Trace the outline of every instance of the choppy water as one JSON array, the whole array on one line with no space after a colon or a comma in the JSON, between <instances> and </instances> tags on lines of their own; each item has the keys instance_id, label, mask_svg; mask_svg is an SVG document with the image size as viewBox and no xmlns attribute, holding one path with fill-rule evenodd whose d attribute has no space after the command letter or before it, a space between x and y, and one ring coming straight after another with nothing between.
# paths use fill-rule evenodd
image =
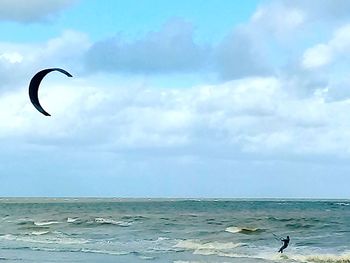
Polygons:
<instances>
[{"instance_id":1,"label":"choppy water","mask_svg":"<svg viewBox=\"0 0 350 263\"><path fill-rule=\"evenodd\" d=\"M317 201L249 200L163 200L119 199L4 199L0 200L0 260L8 262L172 262L180 263L215 262L350 262L350 201L344 200ZM282 256L276 252L281 245L275 238L274 234L278 236L291 236L291 243Z\"/></svg>"}]
</instances>

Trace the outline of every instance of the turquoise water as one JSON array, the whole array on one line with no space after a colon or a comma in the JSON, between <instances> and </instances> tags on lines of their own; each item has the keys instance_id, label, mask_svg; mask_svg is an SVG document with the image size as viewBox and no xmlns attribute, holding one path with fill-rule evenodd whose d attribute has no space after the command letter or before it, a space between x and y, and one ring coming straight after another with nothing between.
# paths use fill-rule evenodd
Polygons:
<instances>
[{"instance_id":1,"label":"turquoise water","mask_svg":"<svg viewBox=\"0 0 350 263\"><path fill-rule=\"evenodd\" d=\"M317 201L299 200L178 200L110 199L9 199L1 198L0 203L0 260L9 262L155 262L197 263L202 262L350 262L350 200L321 200ZM277 253L281 243L274 236L291 236L291 243L283 255Z\"/></svg>"}]
</instances>

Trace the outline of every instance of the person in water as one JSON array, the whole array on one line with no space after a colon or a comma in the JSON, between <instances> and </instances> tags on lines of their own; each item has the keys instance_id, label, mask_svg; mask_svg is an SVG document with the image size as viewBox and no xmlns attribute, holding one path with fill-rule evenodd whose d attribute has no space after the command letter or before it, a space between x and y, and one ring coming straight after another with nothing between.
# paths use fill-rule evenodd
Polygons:
<instances>
[{"instance_id":1,"label":"person in water","mask_svg":"<svg viewBox=\"0 0 350 263\"><path fill-rule=\"evenodd\" d=\"M290 240L289 236L288 235L286 239L281 239L281 240L283 243L282 247L280 248L278 252L283 253L283 250L287 248L289 244Z\"/></svg>"}]
</instances>

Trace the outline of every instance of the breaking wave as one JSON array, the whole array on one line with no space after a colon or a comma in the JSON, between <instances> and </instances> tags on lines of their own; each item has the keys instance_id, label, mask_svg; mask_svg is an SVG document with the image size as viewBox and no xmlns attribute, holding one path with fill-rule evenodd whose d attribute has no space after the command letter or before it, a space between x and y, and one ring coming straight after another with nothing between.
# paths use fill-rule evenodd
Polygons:
<instances>
[{"instance_id":1,"label":"breaking wave","mask_svg":"<svg viewBox=\"0 0 350 263\"><path fill-rule=\"evenodd\" d=\"M264 229L254 228L248 228L244 227L242 228L234 226L231 226L226 228L225 231L231 233L235 233L250 234L257 234L265 231Z\"/></svg>"},{"instance_id":2,"label":"breaking wave","mask_svg":"<svg viewBox=\"0 0 350 263\"><path fill-rule=\"evenodd\" d=\"M80 238L60 237L41 237L41 236L46 234L47 233L42 233L42 234L30 236L24 235L26 236L21 236L9 234L4 235L0 236L0 240L12 241L16 241L28 243L52 244L70 245L79 244L85 244L89 242L88 240Z\"/></svg>"},{"instance_id":3,"label":"breaking wave","mask_svg":"<svg viewBox=\"0 0 350 263\"><path fill-rule=\"evenodd\" d=\"M295 254L290 254L278 255L274 254L268 255L262 255L256 257L259 258L271 260L271 259L276 260L291 260L294 262L315 263L350 263L350 253L345 253L341 254L311 254L307 255Z\"/></svg>"},{"instance_id":4,"label":"breaking wave","mask_svg":"<svg viewBox=\"0 0 350 263\"><path fill-rule=\"evenodd\" d=\"M242 246L246 245L242 243L226 242L201 242L197 240L182 240L177 243L177 244L173 246L174 248L193 251L193 254L202 255L216 255L223 256L227 255L233 250L241 246Z\"/></svg>"},{"instance_id":5,"label":"breaking wave","mask_svg":"<svg viewBox=\"0 0 350 263\"><path fill-rule=\"evenodd\" d=\"M350 263L350 254L345 254L341 255L314 255L306 256L305 259L307 262L314 263Z\"/></svg>"},{"instance_id":6,"label":"breaking wave","mask_svg":"<svg viewBox=\"0 0 350 263\"><path fill-rule=\"evenodd\" d=\"M49 226L55 224L59 224L59 222L57 221L44 221L42 222L34 222L34 225L39 226Z\"/></svg>"}]
</instances>

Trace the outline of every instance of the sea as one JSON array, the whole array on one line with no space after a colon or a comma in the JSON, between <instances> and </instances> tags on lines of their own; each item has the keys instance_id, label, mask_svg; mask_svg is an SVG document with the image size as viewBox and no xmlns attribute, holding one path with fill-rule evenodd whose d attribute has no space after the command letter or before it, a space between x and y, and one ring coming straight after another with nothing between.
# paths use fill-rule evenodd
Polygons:
<instances>
[{"instance_id":1,"label":"sea","mask_svg":"<svg viewBox=\"0 0 350 263\"><path fill-rule=\"evenodd\" d=\"M350 200L334 200L230 199L136 199L60 198L0 198L0 261L29 263L30 262L107 262L135 263L146 262L171 262L175 263L234 262L246 263L257 262L294 262L339 263L350 262ZM278 238L283 238L290 235L291 242L283 254L277 252L283 243Z\"/></svg>"}]
</instances>

